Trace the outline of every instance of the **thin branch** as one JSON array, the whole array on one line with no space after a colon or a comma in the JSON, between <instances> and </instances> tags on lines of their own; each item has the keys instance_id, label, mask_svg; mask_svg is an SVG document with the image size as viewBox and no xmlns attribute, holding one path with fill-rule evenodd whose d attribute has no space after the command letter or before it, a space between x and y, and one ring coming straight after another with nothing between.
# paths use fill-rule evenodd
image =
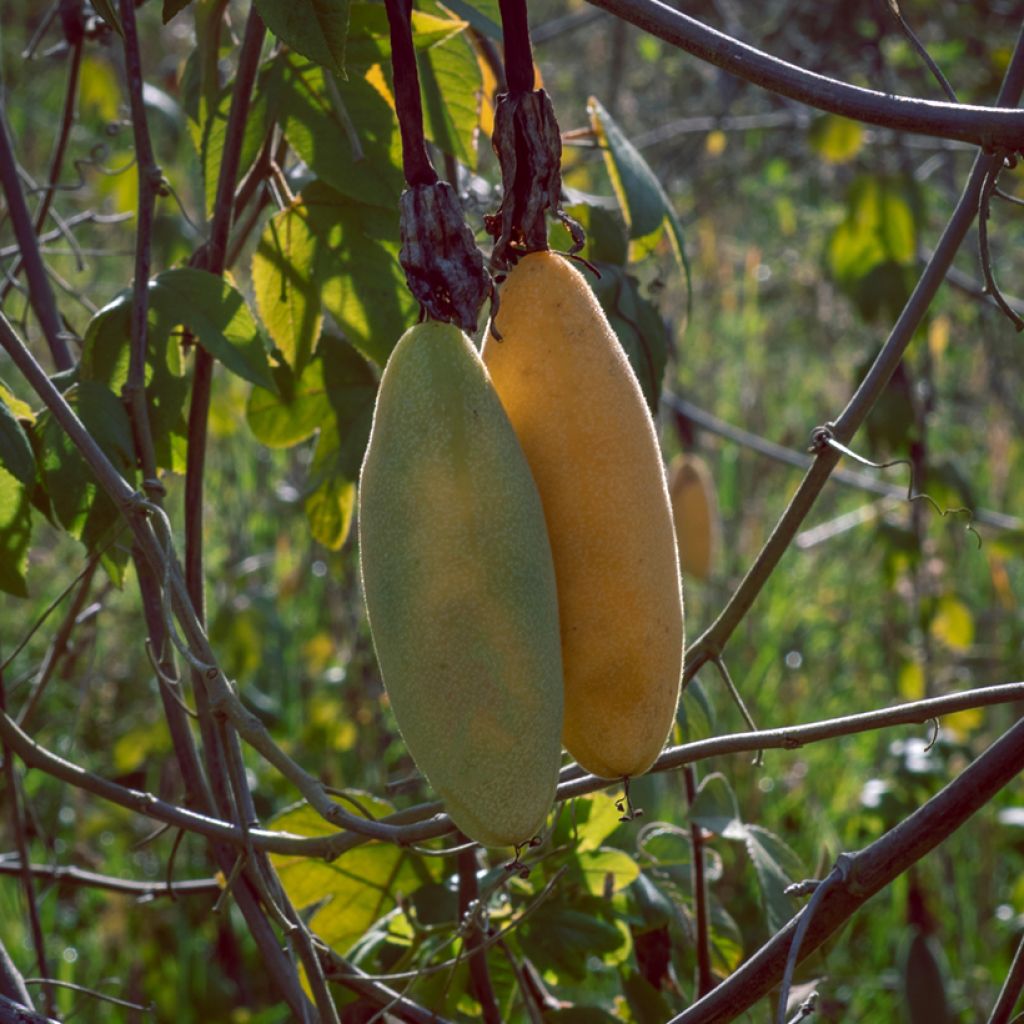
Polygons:
<instances>
[{"instance_id":1,"label":"thin branch","mask_svg":"<svg viewBox=\"0 0 1024 1024\"><path fill-rule=\"evenodd\" d=\"M144 1013L155 1013L155 1008L152 1004L146 1005L136 1003L117 997L109 995L83 985L67 981L57 981L47 978L26 978L26 984L38 984L46 987L47 991L52 987L62 987L86 995L97 1000Z\"/></svg>"},{"instance_id":2,"label":"thin branch","mask_svg":"<svg viewBox=\"0 0 1024 1024\"><path fill-rule=\"evenodd\" d=\"M830 884L813 915L801 945L801 959L806 958L842 926L872 896L938 846L986 804L1024 768L1024 720L1019 721L942 790L878 840L855 854L842 856L845 878ZM783 976L790 945L811 907L806 907L714 991L671 1020L668 1024L727 1024L770 992Z\"/></svg>"},{"instance_id":3,"label":"thin branch","mask_svg":"<svg viewBox=\"0 0 1024 1024\"><path fill-rule=\"evenodd\" d=\"M814 458L806 453L793 450L729 423L689 401L664 390L660 400L682 416L708 431L783 464L807 470L815 462ZM905 502L907 497L906 487L886 483L866 473L836 468L831 475L831 480L862 491ZM973 510L975 521L998 529L1014 531L1024 530L1024 519L997 511L979 508ZM951 284L955 283L952 267L947 277Z\"/></svg>"},{"instance_id":4,"label":"thin branch","mask_svg":"<svg viewBox=\"0 0 1024 1024\"><path fill-rule=\"evenodd\" d=\"M58 185L63 165L63 161L73 124L83 48L83 38L78 34L71 43L71 54L60 125L46 185L34 220L35 233L40 235L46 222ZM20 253L10 270L8 279L0 289L0 307L7 297L22 263ZM58 228L58 235L65 233ZM71 226L72 217L66 226Z\"/></svg>"},{"instance_id":5,"label":"thin branch","mask_svg":"<svg viewBox=\"0 0 1024 1024\"><path fill-rule=\"evenodd\" d=\"M963 192L929 262L879 354L844 410L829 429L841 443L847 443L866 418L898 365L927 309L943 281L957 251L975 217L981 192L989 173L1002 162L1002 155L979 154ZM684 678L687 682L705 662L720 655L733 632L745 616L791 543L842 455L831 446L820 446L811 467L758 556L723 610L712 624L688 650ZM1024 32L1022 28L999 95L999 103L1017 102L1024 87Z\"/></svg>"},{"instance_id":6,"label":"thin branch","mask_svg":"<svg viewBox=\"0 0 1024 1024\"><path fill-rule=\"evenodd\" d=\"M222 890L222 883L216 878L193 879L168 882L164 880L147 882L124 879L100 874L72 866L29 864L29 871L33 877L77 888L93 888L133 896L140 900L150 900L165 897L173 898L180 895L219 895ZM16 875L22 871L21 862L17 856L0 855L0 875Z\"/></svg>"},{"instance_id":7,"label":"thin branch","mask_svg":"<svg viewBox=\"0 0 1024 1024\"><path fill-rule=\"evenodd\" d=\"M860 121L904 131L969 142L979 146L1017 150L1024 146L1024 111L1014 108L1010 99L1001 96L996 107L981 107L917 99L875 91L823 76L778 59L707 26L657 0L587 0L666 42L759 86L807 105Z\"/></svg>"},{"instance_id":8,"label":"thin branch","mask_svg":"<svg viewBox=\"0 0 1024 1024\"><path fill-rule=\"evenodd\" d=\"M4 771L10 805L11 829L21 864L26 866L29 861L25 821L22 811L22 795L14 759L11 748L7 743L3 743ZM24 893L32 940L39 972L43 977L50 978L50 973L47 959L45 940L38 909L32 873L24 866L19 875ZM0 672L0 714L6 715L6 688ZM44 1007L47 1014L53 1016L55 1009L52 994L48 990L44 995Z\"/></svg>"},{"instance_id":9,"label":"thin branch","mask_svg":"<svg viewBox=\"0 0 1024 1024\"><path fill-rule=\"evenodd\" d=\"M4 944L0 940L0 998L5 998L13 1001L31 1010L34 1006L29 991L25 985L23 977L8 952Z\"/></svg>"},{"instance_id":10,"label":"thin branch","mask_svg":"<svg viewBox=\"0 0 1024 1024\"><path fill-rule=\"evenodd\" d=\"M5 110L0 103L0 186L4 194L15 235L19 245L28 283L31 304L44 334L54 365L58 371L70 369L75 363L67 345L54 295L40 254L36 235L19 179L12 141L9 132Z\"/></svg>"},{"instance_id":11,"label":"thin branch","mask_svg":"<svg viewBox=\"0 0 1024 1024\"><path fill-rule=\"evenodd\" d=\"M457 856L457 866L459 882L458 899L459 924L462 929L464 948L476 946L485 934L483 925L486 921L486 905L481 903L479 890L477 849L473 846L462 850ZM468 956L472 993L481 1006L481 1019L487 1024L501 1024L502 1019L491 979L485 950L477 949Z\"/></svg>"},{"instance_id":12,"label":"thin branch","mask_svg":"<svg viewBox=\"0 0 1024 1024\"><path fill-rule=\"evenodd\" d=\"M715 982L711 968L710 941L710 924L708 912L708 892L705 872L704 837L701 825L691 821L690 830L693 896L695 909L695 942L697 953L697 998L703 997L714 988ZM696 769L691 765L685 765L683 771L684 789L688 808L692 809L697 793Z\"/></svg>"},{"instance_id":13,"label":"thin branch","mask_svg":"<svg viewBox=\"0 0 1024 1024\"><path fill-rule=\"evenodd\" d=\"M119 5L123 30L126 73L138 173L137 225L131 322L131 339L128 374L121 394L130 415L136 457L142 469L144 489L155 501L165 492L157 476L156 458L145 389L145 378L148 332L148 308L152 237L156 198L162 184L163 175L155 159L149 132L143 93L144 86L134 0L120 0Z\"/></svg>"},{"instance_id":14,"label":"thin branch","mask_svg":"<svg viewBox=\"0 0 1024 1024\"><path fill-rule=\"evenodd\" d=\"M899 6L898 0L888 0L888 6L902 32L936 79L947 98L953 103L959 103L959 100L953 88L939 67L917 35L906 21Z\"/></svg>"},{"instance_id":15,"label":"thin branch","mask_svg":"<svg viewBox=\"0 0 1024 1024\"><path fill-rule=\"evenodd\" d=\"M0 994L0 1024L61 1024L56 1019L27 1008L19 1002L15 1002L4 995Z\"/></svg>"}]
</instances>

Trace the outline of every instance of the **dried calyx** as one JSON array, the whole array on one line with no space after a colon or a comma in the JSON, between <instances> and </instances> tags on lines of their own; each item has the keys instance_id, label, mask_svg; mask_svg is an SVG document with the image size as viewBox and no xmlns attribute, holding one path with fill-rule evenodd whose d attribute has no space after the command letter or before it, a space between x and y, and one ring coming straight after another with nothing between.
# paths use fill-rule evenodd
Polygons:
<instances>
[{"instance_id":1,"label":"dried calyx","mask_svg":"<svg viewBox=\"0 0 1024 1024\"><path fill-rule=\"evenodd\" d=\"M505 61L508 91L499 96L496 105L492 143L501 168L504 198L496 214L485 218L485 227L495 240L491 261L496 268L507 268L523 254L548 249L546 216L549 211L563 222L573 238L572 254L583 248L584 235L581 227L561 209L561 134L550 99L543 89L536 90L525 0L500 0L505 46Z\"/></svg>"},{"instance_id":2,"label":"dried calyx","mask_svg":"<svg viewBox=\"0 0 1024 1024\"><path fill-rule=\"evenodd\" d=\"M411 0L385 0L390 30L396 103L402 141L403 168L408 187L400 198L400 260L409 288L428 318L455 323L469 333L476 329L480 307L494 289L483 256L465 222L458 197L451 185L439 179L428 155L424 136L422 107L411 25Z\"/></svg>"},{"instance_id":3,"label":"dried calyx","mask_svg":"<svg viewBox=\"0 0 1024 1024\"><path fill-rule=\"evenodd\" d=\"M430 318L456 323L469 334L476 330L480 308L494 288L483 258L466 223L455 191L447 182L437 181L431 184L413 185L400 198L401 219L400 223L401 237L400 261L410 290Z\"/></svg>"}]
</instances>

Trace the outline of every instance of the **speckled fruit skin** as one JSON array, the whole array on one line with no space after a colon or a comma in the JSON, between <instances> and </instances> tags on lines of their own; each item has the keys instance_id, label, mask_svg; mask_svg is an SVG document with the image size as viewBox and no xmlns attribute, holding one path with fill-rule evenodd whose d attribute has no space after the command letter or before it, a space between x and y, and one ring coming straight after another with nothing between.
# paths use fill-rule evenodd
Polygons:
<instances>
[{"instance_id":1,"label":"speckled fruit skin","mask_svg":"<svg viewBox=\"0 0 1024 1024\"><path fill-rule=\"evenodd\" d=\"M683 572L703 581L709 580L719 542L720 526L716 492L710 471L701 456L683 452L673 460L669 468L669 490L678 545L680 565Z\"/></svg>"},{"instance_id":2,"label":"speckled fruit skin","mask_svg":"<svg viewBox=\"0 0 1024 1024\"><path fill-rule=\"evenodd\" d=\"M565 258L546 252L527 255L513 268L502 287L495 322L500 341L489 331L481 354L532 468L544 508L557 577L565 684L564 745L583 768L606 779L639 775L648 769L664 745L673 722L679 695L684 642L682 593L670 503L654 425L627 359L585 278Z\"/></svg>"},{"instance_id":3,"label":"speckled fruit skin","mask_svg":"<svg viewBox=\"0 0 1024 1024\"><path fill-rule=\"evenodd\" d=\"M362 582L377 658L396 719L412 756L457 825L467 836L489 846L518 845L538 833L553 802L560 762L563 709L562 668L554 571L541 503L525 457L475 349L460 329L431 321L412 328L401 338L384 370L359 488L359 535Z\"/></svg>"}]
</instances>

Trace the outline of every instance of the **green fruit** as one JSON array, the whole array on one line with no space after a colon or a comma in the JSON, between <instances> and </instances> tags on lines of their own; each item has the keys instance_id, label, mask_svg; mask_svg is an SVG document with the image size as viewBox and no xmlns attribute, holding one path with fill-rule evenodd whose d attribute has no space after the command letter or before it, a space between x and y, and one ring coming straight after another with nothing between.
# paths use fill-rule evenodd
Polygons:
<instances>
[{"instance_id":1,"label":"green fruit","mask_svg":"<svg viewBox=\"0 0 1024 1024\"><path fill-rule=\"evenodd\" d=\"M542 508L527 462L477 353L461 329L429 321L411 328L400 340L384 370L359 488L359 541L364 594L379 665L397 722L413 758L463 833L486 845L518 845L535 836L552 804L559 769L562 720L562 666L554 569Z\"/></svg>"}]
</instances>

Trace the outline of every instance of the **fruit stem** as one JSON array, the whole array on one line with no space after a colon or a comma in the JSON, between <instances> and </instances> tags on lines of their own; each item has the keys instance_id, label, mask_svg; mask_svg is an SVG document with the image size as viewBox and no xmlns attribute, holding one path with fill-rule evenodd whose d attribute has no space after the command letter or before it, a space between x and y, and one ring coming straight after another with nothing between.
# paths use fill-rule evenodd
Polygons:
<instances>
[{"instance_id":1,"label":"fruit stem","mask_svg":"<svg viewBox=\"0 0 1024 1024\"><path fill-rule=\"evenodd\" d=\"M404 176L410 187L436 184L438 176L430 160L425 143L421 95L411 23L412 0L384 0L389 23L396 108L401 133Z\"/></svg>"},{"instance_id":2,"label":"fruit stem","mask_svg":"<svg viewBox=\"0 0 1024 1024\"><path fill-rule=\"evenodd\" d=\"M499 4L504 40L504 55L508 93L530 92L534 89L535 77L531 43L529 31L526 0L499 0Z\"/></svg>"}]
</instances>

